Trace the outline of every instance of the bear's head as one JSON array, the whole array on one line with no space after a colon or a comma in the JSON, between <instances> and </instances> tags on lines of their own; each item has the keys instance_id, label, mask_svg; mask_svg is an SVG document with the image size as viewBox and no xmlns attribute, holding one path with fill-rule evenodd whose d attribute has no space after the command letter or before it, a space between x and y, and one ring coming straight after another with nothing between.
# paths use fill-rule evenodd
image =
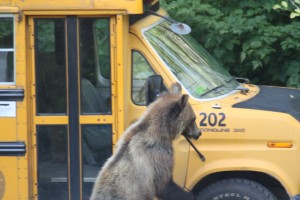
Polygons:
<instances>
[{"instance_id":1,"label":"bear's head","mask_svg":"<svg viewBox=\"0 0 300 200\"><path fill-rule=\"evenodd\" d=\"M196 120L196 116L191 106L188 102L189 96L185 94L181 94L181 87L179 83L174 83L169 92L160 95L157 100L150 105L150 110L155 110L155 116L157 117L155 121L156 124L160 124L160 130L166 130L169 134L169 138L173 140L181 135L181 134L189 138L197 139L201 136L201 132L197 126L195 120Z\"/></svg>"}]
</instances>

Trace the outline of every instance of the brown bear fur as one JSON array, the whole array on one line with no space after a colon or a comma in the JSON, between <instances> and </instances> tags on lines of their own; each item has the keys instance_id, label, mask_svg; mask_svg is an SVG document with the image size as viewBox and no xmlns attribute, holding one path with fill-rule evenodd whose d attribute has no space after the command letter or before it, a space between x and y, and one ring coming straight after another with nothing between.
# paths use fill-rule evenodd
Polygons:
<instances>
[{"instance_id":1,"label":"brown bear fur","mask_svg":"<svg viewBox=\"0 0 300 200\"><path fill-rule=\"evenodd\" d=\"M140 119L133 124L124 132L117 145L116 153L109 158L99 173L92 192L91 200L152 200L156 197L160 199L178 199L182 200L187 199L194 199L192 193L187 192L174 183L172 176L174 162L173 153L172 141L177 138L182 134L197 139L201 134L195 123L196 116L188 102L188 95L181 95L181 88L179 84L175 84L172 88L172 92L163 94L154 102L150 104L146 112L142 115Z\"/></svg>"}]
</instances>

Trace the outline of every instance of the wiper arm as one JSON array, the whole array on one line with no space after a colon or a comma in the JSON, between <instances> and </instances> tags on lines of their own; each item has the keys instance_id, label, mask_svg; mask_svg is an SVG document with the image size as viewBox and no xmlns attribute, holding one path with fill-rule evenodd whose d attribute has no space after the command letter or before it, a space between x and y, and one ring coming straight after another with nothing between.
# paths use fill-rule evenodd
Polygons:
<instances>
[{"instance_id":1,"label":"wiper arm","mask_svg":"<svg viewBox=\"0 0 300 200\"><path fill-rule=\"evenodd\" d=\"M240 85L238 87L233 90L240 90L241 92L241 93L245 94L249 92L249 89Z\"/></svg>"},{"instance_id":2,"label":"wiper arm","mask_svg":"<svg viewBox=\"0 0 300 200\"><path fill-rule=\"evenodd\" d=\"M236 80L241 83L244 83L249 84L250 82L251 81L247 78L238 77L234 77L235 79Z\"/></svg>"},{"instance_id":3,"label":"wiper arm","mask_svg":"<svg viewBox=\"0 0 300 200\"><path fill-rule=\"evenodd\" d=\"M249 84L250 82L251 81L247 78L237 77L233 76L228 80L226 80L227 83L232 82L230 81L235 80L241 83L244 83Z\"/></svg>"},{"instance_id":4,"label":"wiper arm","mask_svg":"<svg viewBox=\"0 0 300 200\"><path fill-rule=\"evenodd\" d=\"M239 83L243 82L242 83L248 84L250 83L249 79L245 78L243 78L232 76L231 79L227 80L226 82L228 83L232 81L233 80L235 80L239 82ZM235 90L240 90L243 94L247 94L245 93L249 92L249 89L245 87L244 87L241 85L237 86L239 87L232 89Z\"/></svg>"},{"instance_id":5,"label":"wiper arm","mask_svg":"<svg viewBox=\"0 0 300 200\"><path fill-rule=\"evenodd\" d=\"M203 96L214 91L215 91L220 88L224 86L224 84L218 86L214 88L212 88L212 89L205 92L206 93L201 94L201 96Z\"/></svg>"},{"instance_id":6,"label":"wiper arm","mask_svg":"<svg viewBox=\"0 0 300 200\"><path fill-rule=\"evenodd\" d=\"M249 89L245 87L244 87L241 85L240 85L236 88L223 88L226 90L238 90L242 92L242 93L246 93L249 92Z\"/></svg>"},{"instance_id":7,"label":"wiper arm","mask_svg":"<svg viewBox=\"0 0 300 200\"><path fill-rule=\"evenodd\" d=\"M223 88L226 89L235 90L239 90L243 93L245 94L246 93L250 90L249 89L240 85L236 88ZM226 85L222 84L220 85L215 87L207 91L202 94L201 95L201 96L205 96L207 94L217 90L218 89L225 86ZM235 78L234 75L232 78L226 81L228 83L232 81L233 80L237 80L236 76ZM249 79L242 79L246 81ZM242 78L237 78L239 79L240 79Z\"/></svg>"},{"instance_id":8,"label":"wiper arm","mask_svg":"<svg viewBox=\"0 0 300 200\"><path fill-rule=\"evenodd\" d=\"M242 94L245 94L249 92L249 89L240 85L236 88L223 88L226 90L237 90L241 91ZM215 91L220 88L225 86L224 84L222 85L220 85L216 87L211 89L211 90L206 91L205 93L201 94L201 96L204 96L209 93Z\"/></svg>"}]
</instances>

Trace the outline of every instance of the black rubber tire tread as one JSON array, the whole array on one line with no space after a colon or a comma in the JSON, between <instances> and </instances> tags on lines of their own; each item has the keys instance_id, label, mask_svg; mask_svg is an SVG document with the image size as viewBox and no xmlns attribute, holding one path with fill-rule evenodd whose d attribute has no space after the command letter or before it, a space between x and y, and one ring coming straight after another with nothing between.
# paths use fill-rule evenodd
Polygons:
<instances>
[{"instance_id":1,"label":"black rubber tire tread","mask_svg":"<svg viewBox=\"0 0 300 200\"><path fill-rule=\"evenodd\" d=\"M232 178L230 179L226 179L218 181L209 185L202 190L197 194L195 195L196 199L197 200L253 200L277 200L277 199L272 192L262 185L256 182L250 180L239 178Z\"/></svg>"}]
</instances>

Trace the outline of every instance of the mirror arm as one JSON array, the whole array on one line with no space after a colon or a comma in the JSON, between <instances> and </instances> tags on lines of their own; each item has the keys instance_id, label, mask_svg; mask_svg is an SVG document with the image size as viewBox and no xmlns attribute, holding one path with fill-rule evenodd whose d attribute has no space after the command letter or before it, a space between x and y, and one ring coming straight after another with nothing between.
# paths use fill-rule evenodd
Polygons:
<instances>
[{"instance_id":1,"label":"mirror arm","mask_svg":"<svg viewBox=\"0 0 300 200\"><path fill-rule=\"evenodd\" d=\"M177 23L175 24L179 23L169 18L159 14L151 10L148 10L146 11L152 15L154 15L162 18L172 23Z\"/></svg>"}]
</instances>

